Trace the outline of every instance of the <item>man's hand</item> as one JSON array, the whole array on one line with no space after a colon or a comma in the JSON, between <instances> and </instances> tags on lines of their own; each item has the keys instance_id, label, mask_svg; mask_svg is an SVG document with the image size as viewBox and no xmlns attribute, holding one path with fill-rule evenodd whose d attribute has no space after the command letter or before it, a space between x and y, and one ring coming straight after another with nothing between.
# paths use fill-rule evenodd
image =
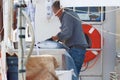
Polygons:
<instances>
[{"instance_id":1,"label":"man's hand","mask_svg":"<svg viewBox=\"0 0 120 80\"><path fill-rule=\"evenodd\" d=\"M54 41L59 40L58 36L52 36L52 38Z\"/></svg>"}]
</instances>

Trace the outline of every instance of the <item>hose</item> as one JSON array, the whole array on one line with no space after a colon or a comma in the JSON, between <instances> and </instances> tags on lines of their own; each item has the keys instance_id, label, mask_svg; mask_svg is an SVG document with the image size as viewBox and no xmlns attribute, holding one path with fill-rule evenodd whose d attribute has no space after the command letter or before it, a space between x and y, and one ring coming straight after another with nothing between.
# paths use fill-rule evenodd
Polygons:
<instances>
[{"instance_id":1,"label":"hose","mask_svg":"<svg viewBox=\"0 0 120 80\"><path fill-rule=\"evenodd\" d=\"M30 51L26 54L28 54L25 61L25 66L32 53L35 41L35 38L33 28L30 20L28 16L25 11L22 11L22 12L28 23L30 27L30 30L32 34L31 37L32 35L32 42L30 47Z\"/></svg>"}]
</instances>

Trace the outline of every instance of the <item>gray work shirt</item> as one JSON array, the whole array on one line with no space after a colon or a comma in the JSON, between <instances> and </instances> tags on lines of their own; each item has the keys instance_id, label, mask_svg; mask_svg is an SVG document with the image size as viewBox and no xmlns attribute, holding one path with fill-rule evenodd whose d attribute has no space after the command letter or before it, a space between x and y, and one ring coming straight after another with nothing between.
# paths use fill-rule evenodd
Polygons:
<instances>
[{"instance_id":1,"label":"gray work shirt","mask_svg":"<svg viewBox=\"0 0 120 80\"><path fill-rule=\"evenodd\" d=\"M66 42L65 43L65 45L69 46L68 47L76 45L81 45L79 46L87 47L88 45L84 34L82 28L81 23L79 17L75 12L67 10L65 10L62 14L59 19L60 19L61 25L60 30L61 28L61 32L60 32L56 35L59 37L60 41Z\"/></svg>"}]
</instances>

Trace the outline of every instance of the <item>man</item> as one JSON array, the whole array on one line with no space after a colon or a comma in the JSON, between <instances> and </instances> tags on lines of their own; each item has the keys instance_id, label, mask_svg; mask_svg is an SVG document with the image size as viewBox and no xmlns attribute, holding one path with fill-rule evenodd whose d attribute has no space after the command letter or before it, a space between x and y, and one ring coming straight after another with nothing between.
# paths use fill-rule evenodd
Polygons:
<instances>
[{"instance_id":1,"label":"man","mask_svg":"<svg viewBox=\"0 0 120 80\"><path fill-rule=\"evenodd\" d=\"M61 32L59 32L56 36L52 36L52 39L55 40L59 40L65 44L65 45L69 47L69 48L68 52L73 59L75 64L76 70L77 72L76 73L77 77L79 77L79 73L81 69L84 59L86 51L86 47L88 46L85 36L83 32L80 20L77 14L71 10L65 9L64 10L60 8L60 3L59 1L55 1L52 6L53 12L55 13L55 17L56 15L59 19L61 23L61 28L60 26Z\"/></svg>"}]
</instances>

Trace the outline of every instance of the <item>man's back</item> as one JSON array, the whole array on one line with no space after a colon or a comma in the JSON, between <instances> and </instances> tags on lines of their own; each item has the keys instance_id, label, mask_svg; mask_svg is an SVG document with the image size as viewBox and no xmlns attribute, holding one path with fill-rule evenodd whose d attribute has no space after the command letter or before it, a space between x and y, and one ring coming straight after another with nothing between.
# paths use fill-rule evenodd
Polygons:
<instances>
[{"instance_id":1,"label":"man's back","mask_svg":"<svg viewBox=\"0 0 120 80\"><path fill-rule=\"evenodd\" d=\"M67 34L70 35L69 39L66 40L65 43L68 47L75 45L79 45L85 47L87 46L87 42L86 41L85 36L82 29L81 22L78 15L74 12L69 10L65 10L61 18L60 18L62 26L61 25L61 29L65 29L65 27L69 27L69 29L71 33L72 34Z\"/></svg>"}]
</instances>

